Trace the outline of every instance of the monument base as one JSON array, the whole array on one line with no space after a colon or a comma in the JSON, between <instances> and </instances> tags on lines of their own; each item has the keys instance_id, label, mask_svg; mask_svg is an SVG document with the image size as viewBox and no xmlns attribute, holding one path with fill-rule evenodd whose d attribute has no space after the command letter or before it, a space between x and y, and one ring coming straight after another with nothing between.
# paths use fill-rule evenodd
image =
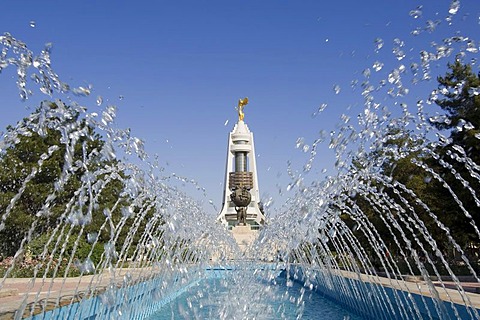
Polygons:
<instances>
[{"instance_id":1,"label":"monument base","mask_svg":"<svg viewBox=\"0 0 480 320\"><path fill-rule=\"evenodd\" d=\"M241 226L243 225L237 225L232 228L231 232L241 251L241 252L246 253L255 240L258 235L258 231L254 230L253 231L249 225Z\"/></svg>"}]
</instances>

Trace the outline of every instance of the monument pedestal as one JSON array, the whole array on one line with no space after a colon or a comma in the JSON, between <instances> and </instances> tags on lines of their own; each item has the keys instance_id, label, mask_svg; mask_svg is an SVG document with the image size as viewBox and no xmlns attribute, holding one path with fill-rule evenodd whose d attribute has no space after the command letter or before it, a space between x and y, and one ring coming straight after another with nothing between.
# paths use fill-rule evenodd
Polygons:
<instances>
[{"instance_id":1,"label":"monument pedestal","mask_svg":"<svg viewBox=\"0 0 480 320\"><path fill-rule=\"evenodd\" d=\"M249 225L241 226L242 225L237 225L232 228L231 232L241 251L241 252L245 253L251 245L255 240L258 234L258 231L252 230L251 229Z\"/></svg>"}]
</instances>

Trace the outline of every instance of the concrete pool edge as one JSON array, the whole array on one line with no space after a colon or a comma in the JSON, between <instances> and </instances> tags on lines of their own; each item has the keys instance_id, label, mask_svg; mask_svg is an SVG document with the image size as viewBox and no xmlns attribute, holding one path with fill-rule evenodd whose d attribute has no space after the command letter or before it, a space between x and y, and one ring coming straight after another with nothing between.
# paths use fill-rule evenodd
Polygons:
<instances>
[{"instance_id":1,"label":"concrete pool edge","mask_svg":"<svg viewBox=\"0 0 480 320\"><path fill-rule=\"evenodd\" d=\"M338 270L323 270L290 264L285 273L286 276L296 281L354 312L368 319L415 319L423 317L430 319L441 319L440 315L448 319L477 319L480 312L480 295L473 293L464 293L469 303L464 304L460 294L457 290L445 288L439 294L436 287L431 287L424 283L403 281L395 279L376 277L363 274ZM436 295L436 299L431 297Z\"/></svg>"},{"instance_id":2,"label":"concrete pool edge","mask_svg":"<svg viewBox=\"0 0 480 320\"><path fill-rule=\"evenodd\" d=\"M201 277L188 277L180 274L166 280L164 276L155 277L127 286L115 286L108 288L103 292L97 295L86 298L70 304L28 317L25 319L34 320L75 319L103 319L113 314L119 319L144 319L152 314L193 286L201 280ZM158 290L164 281L171 283L167 290L162 291ZM190 274L195 274L199 268L190 269ZM132 303L140 306L132 309Z\"/></svg>"}]
</instances>

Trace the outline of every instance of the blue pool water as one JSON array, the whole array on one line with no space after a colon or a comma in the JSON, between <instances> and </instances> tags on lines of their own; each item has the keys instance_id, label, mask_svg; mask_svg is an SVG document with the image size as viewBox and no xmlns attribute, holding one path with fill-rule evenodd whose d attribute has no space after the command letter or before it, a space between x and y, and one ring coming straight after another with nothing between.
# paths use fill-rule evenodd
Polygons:
<instances>
[{"instance_id":1,"label":"blue pool water","mask_svg":"<svg viewBox=\"0 0 480 320\"><path fill-rule=\"evenodd\" d=\"M234 279L228 277L223 279L210 278L201 281L187 290L150 317L149 320L183 319L256 319L298 319L347 320L362 320L363 318L348 311L317 293L303 287L299 284L283 278L277 278L274 282L258 281L246 286L236 284Z\"/></svg>"}]
</instances>

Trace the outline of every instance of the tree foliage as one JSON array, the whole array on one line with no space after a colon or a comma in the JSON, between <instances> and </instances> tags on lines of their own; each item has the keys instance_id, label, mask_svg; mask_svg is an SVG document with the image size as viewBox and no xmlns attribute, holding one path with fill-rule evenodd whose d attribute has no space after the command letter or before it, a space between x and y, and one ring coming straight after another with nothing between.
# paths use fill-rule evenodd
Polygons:
<instances>
[{"instance_id":1,"label":"tree foliage","mask_svg":"<svg viewBox=\"0 0 480 320\"><path fill-rule=\"evenodd\" d=\"M447 120L433 123L437 128L450 130L453 143L463 147L467 156L471 158L478 163L480 159L480 146L478 136L480 133L480 76L473 73L470 65L464 65L458 60L448 66L450 70L444 77L438 77L439 86L438 90L442 96L436 102L438 106L446 112Z\"/></svg>"},{"instance_id":2,"label":"tree foliage","mask_svg":"<svg viewBox=\"0 0 480 320\"><path fill-rule=\"evenodd\" d=\"M108 168L113 168L118 164L116 160L108 160L101 155L104 142L99 134L83 120L79 119L79 112L60 103L45 102L28 118L24 119L15 127L9 126L4 137L8 137L6 146L0 154L0 257L13 256L21 247L23 240L31 241L36 255L42 254L42 241L48 241L48 235L68 232L77 235L82 228L79 243L85 246L87 233L98 232L98 243L108 242L111 224L105 224L105 216L103 212L109 208L118 208L110 212L111 219L117 223L121 218L120 206L114 206L121 198L123 185L119 179L121 175L116 178L106 180ZM59 231L59 226L65 229ZM45 120L45 113L49 118Z\"/></svg>"},{"instance_id":3,"label":"tree foliage","mask_svg":"<svg viewBox=\"0 0 480 320\"><path fill-rule=\"evenodd\" d=\"M368 186L370 192L355 193L352 200L375 227L380 237L384 240L389 252L398 258L405 246L410 246L422 256L429 255L428 250L438 250L454 264L463 251L472 262L479 260L478 251L480 240L478 229L480 222L480 178L480 105L480 75L473 74L471 66L456 62L448 65L449 70L444 77L438 77L438 88L439 98L435 101L445 114L430 118L432 125L448 136L442 141L426 141L403 128L391 127L387 133L381 147L367 155L366 159L354 161L353 172L358 172L369 163L380 164L376 174L370 174L362 184ZM374 239L356 230L357 237L367 249ZM348 215L342 215L343 219L353 226ZM438 257L432 254L431 260L438 263ZM427 248L427 252L422 254L423 248ZM390 203L384 199L391 199Z\"/></svg>"}]
</instances>

